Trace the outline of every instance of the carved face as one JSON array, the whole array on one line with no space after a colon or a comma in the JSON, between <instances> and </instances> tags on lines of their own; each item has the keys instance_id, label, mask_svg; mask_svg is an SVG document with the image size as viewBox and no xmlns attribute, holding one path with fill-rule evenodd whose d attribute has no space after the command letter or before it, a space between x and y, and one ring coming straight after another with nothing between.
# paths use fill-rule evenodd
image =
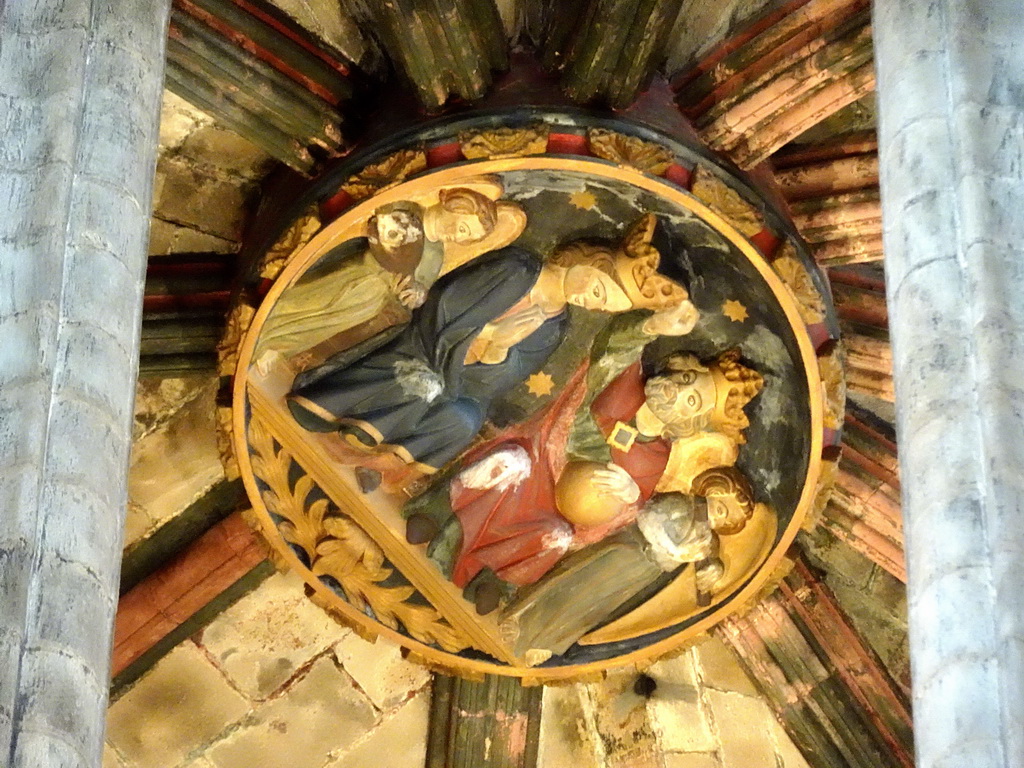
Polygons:
<instances>
[{"instance_id":1,"label":"carved face","mask_svg":"<svg viewBox=\"0 0 1024 768\"><path fill-rule=\"evenodd\" d=\"M402 246L419 240L422 236L422 225L418 217L410 212L398 210L379 214L373 217L371 224L370 240L375 240L384 250L394 250Z\"/></svg>"},{"instance_id":2,"label":"carved face","mask_svg":"<svg viewBox=\"0 0 1024 768\"><path fill-rule=\"evenodd\" d=\"M734 494L727 496L707 496L707 505L708 521L711 528L716 531L727 530L738 530L744 528L747 518L739 501Z\"/></svg>"},{"instance_id":3,"label":"carved face","mask_svg":"<svg viewBox=\"0 0 1024 768\"><path fill-rule=\"evenodd\" d=\"M632 307L632 303L622 289L610 275L595 267L577 264L568 269L563 281L566 302L587 309L613 313L627 311Z\"/></svg>"},{"instance_id":4,"label":"carved face","mask_svg":"<svg viewBox=\"0 0 1024 768\"><path fill-rule=\"evenodd\" d=\"M658 418L670 424L692 422L698 417L708 414L716 405L716 389L711 372L705 369L678 371L650 378L645 385L646 404Z\"/></svg>"},{"instance_id":5,"label":"carved face","mask_svg":"<svg viewBox=\"0 0 1024 768\"><path fill-rule=\"evenodd\" d=\"M484 238L488 233L487 228L479 216L473 213L460 213L451 211L437 204L426 211L427 222L432 239L444 242L452 242L462 244L476 242Z\"/></svg>"}]
</instances>

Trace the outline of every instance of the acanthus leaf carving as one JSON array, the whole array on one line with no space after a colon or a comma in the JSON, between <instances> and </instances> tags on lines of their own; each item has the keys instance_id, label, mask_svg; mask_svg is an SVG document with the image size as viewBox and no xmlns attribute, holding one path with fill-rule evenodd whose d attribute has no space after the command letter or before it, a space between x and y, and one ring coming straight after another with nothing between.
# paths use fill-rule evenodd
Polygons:
<instances>
[{"instance_id":1,"label":"acanthus leaf carving","mask_svg":"<svg viewBox=\"0 0 1024 768\"><path fill-rule=\"evenodd\" d=\"M589 129L587 135L588 147L595 156L618 164L627 166L657 176L663 175L674 162L674 155L667 147L631 136L602 129Z\"/></svg>"},{"instance_id":2,"label":"acanthus leaf carving","mask_svg":"<svg viewBox=\"0 0 1024 768\"><path fill-rule=\"evenodd\" d=\"M365 167L359 173L352 176L341 186L356 202L371 197L406 180L410 176L427 168L426 153L421 149L406 149L389 156L383 160Z\"/></svg>"},{"instance_id":3,"label":"acanthus leaf carving","mask_svg":"<svg viewBox=\"0 0 1024 768\"><path fill-rule=\"evenodd\" d=\"M454 652L467 648L470 642L446 621L433 607L409 601L417 591L410 585L383 585L394 575L394 569L387 564L382 550L354 521L339 512L328 499L314 492L317 486L310 476L302 474L293 486L290 482L293 460L288 450L277 442L266 426L258 418L252 418L249 429L253 474L268 487L263 496L268 512L283 519L277 527L285 541L300 548L308 558L310 570L317 576L329 576L339 584L350 604L359 611L371 610L376 618L389 628L406 631L414 639Z\"/></svg>"},{"instance_id":4,"label":"acanthus leaf carving","mask_svg":"<svg viewBox=\"0 0 1024 768\"><path fill-rule=\"evenodd\" d=\"M467 159L498 159L540 154L546 152L550 128L543 123L523 128L511 128L505 127L489 130L461 132L458 137L462 153Z\"/></svg>"},{"instance_id":5,"label":"acanthus leaf carving","mask_svg":"<svg viewBox=\"0 0 1024 768\"><path fill-rule=\"evenodd\" d=\"M692 194L721 216L746 237L751 237L761 231L764 226L763 219L754 206L712 172L699 165L695 168L692 178L691 190Z\"/></svg>"}]
</instances>

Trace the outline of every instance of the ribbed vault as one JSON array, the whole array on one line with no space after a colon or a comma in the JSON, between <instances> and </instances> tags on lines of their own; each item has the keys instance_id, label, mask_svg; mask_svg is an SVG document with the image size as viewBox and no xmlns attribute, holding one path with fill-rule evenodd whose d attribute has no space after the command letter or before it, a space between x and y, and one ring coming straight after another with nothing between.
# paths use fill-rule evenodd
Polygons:
<instances>
[{"instance_id":1,"label":"ribbed vault","mask_svg":"<svg viewBox=\"0 0 1024 768\"><path fill-rule=\"evenodd\" d=\"M370 131L422 117L458 113L488 95L500 97L528 72L539 100L560 93L581 107L625 110L652 89L671 92L680 112L706 145L741 168L788 210L830 281L843 333L836 352L844 367L849 403L835 460L836 489L814 528L801 534L780 587L724 626L706 643L637 677L640 670L537 696L496 683L435 683L427 766L469 765L560 766L557 742L575 729L600 766L716 765L912 766L897 447L892 426L893 388L885 302L877 150L873 128L870 8L863 0L705 3L695 0L576 0L558 5L531 0L424 0L321 2L294 0L176 0L171 23L161 152L143 322L143 354L123 592L115 640L115 676L109 752L112 765L162 764L133 747L131 712L147 712L147 679L161 680L171 664L214 674L230 667L231 644L224 636L280 611L297 614L314 639L305 658L281 650L283 677L240 685L232 668L219 729L199 729L162 765L229 766L242 758L232 735L264 727L268 746L280 728L324 734L326 725L267 712L290 698L346 719L344 740L325 736L318 765L375 765L358 746L428 708L424 680L386 652L378 660L348 638L332 646L321 620L283 596L260 543L245 523L238 483L219 466L216 419L231 385L215 354L232 297L262 289L248 262L267 212L345 153L374 139ZM753 719L771 709L787 735L762 762L742 762L723 718L717 741L669 733L689 707L706 715L725 690ZM357 693L339 710L319 700L305 680L355 680ZM374 666L409 685L374 688ZM714 682L719 675L749 675L756 688ZM493 741L504 757L479 754ZM458 744L463 763L441 744Z\"/></svg>"}]
</instances>

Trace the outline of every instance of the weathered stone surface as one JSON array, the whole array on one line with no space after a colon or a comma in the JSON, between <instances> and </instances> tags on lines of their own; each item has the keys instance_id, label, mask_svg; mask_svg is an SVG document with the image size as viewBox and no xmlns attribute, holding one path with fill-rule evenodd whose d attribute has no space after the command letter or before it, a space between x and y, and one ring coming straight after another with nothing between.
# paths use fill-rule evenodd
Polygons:
<instances>
[{"instance_id":1,"label":"weathered stone surface","mask_svg":"<svg viewBox=\"0 0 1024 768\"><path fill-rule=\"evenodd\" d=\"M1019 34L1019 6L1011 0L964 4L942 0L908 0L874 6L880 118L879 144L887 274L908 551L908 590L918 765L925 766L972 765L978 768L1024 764L1024 690L1020 638L1024 636L1024 613L1009 606L1019 605L1024 530L1019 521L1024 498L1019 459L1024 452L1024 306L1015 291L1024 275L1020 207L1024 194L1021 164L1024 53Z\"/></svg>"},{"instance_id":2,"label":"weathered stone surface","mask_svg":"<svg viewBox=\"0 0 1024 768\"><path fill-rule=\"evenodd\" d=\"M538 764L542 768L602 768L603 764L601 757L603 750L600 746L598 736L593 727L592 719L588 719L581 698L582 686L550 686L545 688L543 699Z\"/></svg>"},{"instance_id":3,"label":"weathered stone surface","mask_svg":"<svg viewBox=\"0 0 1024 768\"><path fill-rule=\"evenodd\" d=\"M776 3L771 0L740 0L736 2L710 3L699 0L685 0L671 37L671 44L664 70L669 73L675 73L692 65L738 29Z\"/></svg>"},{"instance_id":4,"label":"weathered stone surface","mask_svg":"<svg viewBox=\"0 0 1024 768\"><path fill-rule=\"evenodd\" d=\"M216 124L212 117L170 92L165 90L162 103L160 135L160 158L157 170L149 253L156 255L203 252L228 253L237 250L246 211L247 200L256 182L265 175L269 167L268 155L248 141Z\"/></svg>"},{"instance_id":5,"label":"weathered stone surface","mask_svg":"<svg viewBox=\"0 0 1024 768\"><path fill-rule=\"evenodd\" d=\"M37 0L0 5L0 86L4 115L0 128L0 332L0 509L0 670L0 755L7 768L35 765L98 765L103 757L102 720L106 699L110 643L131 419L131 401L138 347L138 329L168 2L161 0L140 1L126 8L109 0L81 3Z\"/></svg>"},{"instance_id":6,"label":"weathered stone surface","mask_svg":"<svg viewBox=\"0 0 1024 768\"><path fill-rule=\"evenodd\" d=\"M193 376L177 378L147 379L139 380L136 387L135 402L135 421L133 429L133 443L153 431L163 426L184 406L203 393L205 389L213 384L214 378L210 376Z\"/></svg>"},{"instance_id":7,"label":"weathered stone surface","mask_svg":"<svg viewBox=\"0 0 1024 768\"><path fill-rule=\"evenodd\" d=\"M153 218L151 221L149 255L164 256L179 253L233 253L238 250L239 242L203 233L187 227Z\"/></svg>"},{"instance_id":8,"label":"weathered stone surface","mask_svg":"<svg viewBox=\"0 0 1024 768\"><path fill-rule=\"evenodd\" d=\"M108 744L104 744L102 768L125 768L124 764L113 748Z\"/></svg>"},{"instance_id":9,"label":"weathered stone surface","mask_svg":"<svg viewBox=\"0 0 1024 768\"><path fill-rule=\"evenodd\" d=\"M694 647L700 679L704 686L726 692L734 692L750 696L758 696L756 687L731 650L717 637L709 636Z\"/></svg>"},{"instance_id":10,"label":"weathered stone surface","mask_svg":"<svg viewBox=\"0 0 1024 768\"><path fill-rule=\"evenodd\" d=\"M428 683L431 676L426 668L406 661L402 657L398 646L384 639L378 639L376 643L369 643L352 632L337 645L335 652L338 661L353 678L378 709L384 710L392 708Z\"/></svg>"},{"instance_id":11,"label":"weathered stone surface","mask_svg":"<svg viewBox=\"0 0 1024 768\"><path fill-rule=\"evenodd\" d=\"M318 38L339 51L352 61L359 62L365 57L367 45L356 24L342 9L342 4L329 0L272 0L273 4L280 8L302 26Z\"/></svg>"},{"instance_id":12,"label":"weathered stone surface","mask_svg":"<svg viewBox=\"0 0 1024 768\"><path fill-rule=\"evenodd\" d=\"M694 666L695 659L692 651L688 650L676 658L659 662L646 671L657 683L657 689L647 703L648 713L662 752L711 752L716 745L709 727L706 710Z\"/></svg>"},{"instance_id":13,"label":"weathered stone surface","mask_svg":"<svg viewBox=\"0 0 1024 768\"><path fill-rule=\"evenodd\" d=\"M213 125L214 118L170 91L164 90L162 97L160 121L159 148L160 153L164 154L178 149L188 136L202 126Z\"/></svg>"},{"instance_id":14,"label":"weathered stone surface","mask_svg":"<svg viewBox=\"0 0 1024 768\"><path fill-rule=\"evenodd\" d=\"M165 768L179 764L198 746L204 745L249 711L249 703L231 687L222 675L193 643L187 641L173 651L110 708L108 723L108 739L133 768Z\"/></svg>"},{"instance_id":15,"label":"weathered stone surface","mask_svg":"<svg viewBox=\"0 0 1024 768\"><path fill-rule=\"evenodd\" d=\"M206 125L198 128L187 136L181 144L177 157L192 159L197 163L207 165L215 163L218 171L228 177L236 177L247 180L255 180L265 176L268 169L268 159L266 153L251 143L234 133L216 125Z\"/></svg>"},{"instance_id":16,"label":"weathered stone surface","mask_svg":"<svg viewBox=\"0 0 1024 768\"><path fill-rule=\"evenodd\" d=\"M132 538L125 541L126 545L133 543L159 525L174 517L224 477L217 441L215 414L216 381L211 379L200 392L158 429L144 436L133 445L129 478L129 499L132 504L129 523Z\"/></svg>"},{"instance_id":17,"label":"weathered stone surface","mask_svg":"<svg viewBox=\"0 0 1024 768\"><path fill-rule=\"evenodd\" d=\"M425 760L429 714L430 688L426 687L405 703L368 734L365 739L346 751L336 760L328 763L324 768L392 768L398 766L422 766Z\"/></svg>"},{"instance_id":18,"label":"weathered stone surface","mask_svg":"<svg viewBox=\"0 0 1024 768\"><path fill-rule=\"evenodd\" d=\"M716 753L670 753L665 755L665 768L722 768L722 764Z\"/></svg>"},{"instance_id":19,"label":"weathered stone surface","mask_svg":"<svg viewBox=\"0 0 1024 768\"><path fill-rule=\"evenodd\" d=\"M316 768L323 766L330 755L363 737L378 722L378 716L369 700L353 686L351 679L337 666L329 654L315 660L305 676L295 682L284 696L272 700L256 709L240 728L212 747L207 756L217 768Z\"/></svg>"},{"instance_id":20,"label":"weathered stone surface","mask_svg":"<svg viewBox=\"0 0 1024 768\"><path fill-rule=\"evenodd\" d=\"M299 668L350 632L340 626L304 595L301 578L293 574L274 574L254 591L223 613L203 631L199 641L233 685L251 699L265 699L292 677Z\"/></svg>"},{"instance_id":21,"label":"weathered stone surface","mask_svg":"<svg viewBox=\"0 0 1024 768\"><path fill-rule=\"evenodd\" d=\"M245 200L245 191L232 180L223 179L183 159L165 157L160 160L158 167L158 178L154 196L154 215L163 220L178 224L215 237L237 241L241 238Z\"/></svg>"},{"instance_id":22,"label":"weathered stone surface","mask_svg":"<svg viewBox=\"0 0 1024 768\"><path fill-rule=\"evenodd\" d=\"M657 768L660 761L660 751L655 732L647 711L648 700L636 694L634 688L637 674L628 670L611 672L601 683L587 685L584 706L591 710L594 724L603 749L605 765L611 768Z\"/></svg>"},{"instance_id":23,"label":"weathered stone surface","mask_svg":"<svg viewBox=\"0 0 1024 768\"><path fill-rule=\"evenodd\" d=\"M775 744L770 731L764 724L774 719L774 715L762 700L734 693L706 690L705 695L711 710L715 731L720 745L723 768L777 768Z\"/></svg>"}]
</instances>

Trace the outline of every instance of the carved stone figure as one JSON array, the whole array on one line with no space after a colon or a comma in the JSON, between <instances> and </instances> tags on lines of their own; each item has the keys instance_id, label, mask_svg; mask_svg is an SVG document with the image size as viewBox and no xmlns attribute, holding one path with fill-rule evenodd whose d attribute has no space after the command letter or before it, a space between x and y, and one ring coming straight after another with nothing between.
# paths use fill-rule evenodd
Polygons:
<instances>
[{"instance_id":1,"label":"carved stone figure","mask_svg":"<svg viewBox=\"0 0 1024 768\"><path fill-rule=\"evenodd\" d=\"M379 207L368 221L365 237L339 244L282 296L261 332L259 354L271 350L288 357L316 345L341 332L365 323L395 302L409 311L423 304L427 292L447 265L448 269L467 258L465 250L478 242L488 247L508 244L521 232L526 219L516 204L493 199L502 192L500 185L481 183L477 188L461 187L439 189L437 202L425 207L406 200Z\"/></svg>"},{"instance_id":2,"label":"carved stone figure","mask_svg":"<svg viewBox=\"0 0 1024 768\"><path fill-rule=\"evenodd\" d=\"M689 329L697 319L685 289L656 272L658 252L649 246L655 222L647 216L631 229L620 249L572 244L559 250L546 262L521 248L508 247L484 255L443 276L428 293L424 304L414 312L410 323L397 337L354 361L347 358L327 362L297 377L287 402L296 420L309 431L345 430L347 441L369 454L388 452L430 474L462 452L481 428L491 403L539 369L564 337L570 304L594 311L617 312L643 308L680 315L679 305L690 305Z\"/></svg>"},{"instance_id":3,"label":"carved stone figure","mask_svg":"<svg viewBox=\"0 0 1024 768\"><path fill-rule=\"evenodd\" d=\"M740 363L738 351L729 351L705 366L691 355L675 354L665 359L656 375L644 381L639 362L631 365L594 398L590 408L595 433L602 435L600 449L567 462L568 431L585 390L585 370L581 370L552 405L510 436L492 442L469 457L473 462L452 480L447 493L437 500L429 522L410 516L411 540L428 538L449 513L458 520L462 535L449 576L458 587L469 587L479 610L496 608L497 591L488 588L486 601L473 581L488 572L507 584L524 587L543 577L566 552L601 540L634 519L638 508L657 493L691 492L694 478L710 468L733 465L747 420L742 408L763 386L760 375Z\"/></svg>"},{"instance_id":4,"label":"carved stone figure","mask_svg":"<svg viewBox=\"0 0 1024 768\"><path fill-rule=\"evenodd\" d=\"M588 631L646 599L667 575L693 564L698 605L708 606L726 567L718 555L721 539L741 532L755 511L755 501L748 482L735 467L716 467L703 472L693 480L691 495L674 492L656 494L647 501L633 524L615 534L563 558L553 570L537 583L519 592L502 611L500 625L503 638L512 646L516 655L535 665L555 654L561 654Z\"/></svg>"}]
</instances>

